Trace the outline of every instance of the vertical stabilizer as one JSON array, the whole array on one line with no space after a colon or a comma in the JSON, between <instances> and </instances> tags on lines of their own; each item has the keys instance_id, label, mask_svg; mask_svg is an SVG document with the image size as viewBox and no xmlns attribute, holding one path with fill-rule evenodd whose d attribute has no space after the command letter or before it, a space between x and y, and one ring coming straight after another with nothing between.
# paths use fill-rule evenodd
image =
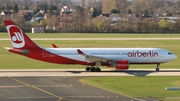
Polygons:
<instances>
[{"instance_id":1,"label":"vertical stabilizer","mask_svg":"<svg viewBox=\"0 0 180 101\"><path fill-rule=\"evenodd\" d=\"M12 43L13 47L17 49L25 49L36 48L40 48L24 33L13 21L9 20L4 20L5 25L7 30Z\"/></svg>"}]
</instances>

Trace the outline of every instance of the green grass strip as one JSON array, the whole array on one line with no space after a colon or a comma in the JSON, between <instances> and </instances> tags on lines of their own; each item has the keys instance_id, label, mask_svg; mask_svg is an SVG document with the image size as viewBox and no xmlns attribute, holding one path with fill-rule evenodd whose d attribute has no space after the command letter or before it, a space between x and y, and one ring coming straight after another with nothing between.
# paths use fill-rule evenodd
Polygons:
<instances>
[{"instance_id":1,"label":"green grass strip","mask_svg":"<svg viewBox=\"0 0 180 101\"><path fill-rule=\"evenodd\" d=\"M141 48L148 47L154 47L163 48L171 51L179 57L180 57L180 41L178 40L160 40L148 41L150 40L142 41L135 40L125 41L120 41L116 40L106 41L103 40L99 41L100 40L92 41L87 40L81 41L76 41L72 40L66 41L49 41L43 40L45 41L35 41L39 46L46 47L51 47L52 42L53 43L60 47L68 48L72 47L73 48L79 47L90 48L99 48L103 47L110 48L118 48L125 47L123 48L132 47L143 47ZM2 48L5 47L12 47L11 42L9 41L0 41L0 48L1 46L0 53L0 69L36 69L34 68L41 69L50 69L57 68L55 69L68 68L83 68L86 66L76 65L61 65L48 63L42 62L24 57L22 56L11 53L10 53L5 49ZM180 58L179 58L167 63L161 64L160 68L178 68L180 67L179 60L180 62ZM155 65L130 65L130 68L145 68L143 69L149 68L153 68L153 69L157 66Z\"/></svg>"},{"instance_id":2,"label":"green grass strip","mask_svg":"<svg viewBox=\"0 0 180 101\"><path fill-rule=\"evenodd\" d=\"M180 38L180 34L152 34L154 33L147 34L129 33L37 33L33 34L31 33L27 33L28 36L32 38ZM0 38L8 38L8 36L7 32L3 32L3 34L1 31L0 36Z\"/></svg>"},{"instance_id":3,"label":"green grass strip","mask_svg":"<svg viewBox=\"0 0 180 101\"><path fill-rule=\"evenodd\" d=\"M180 87L180 77L178 76L164 76L160 77L156 76L147 76L149 77L143 76L138 76L136 77L97 77L82 79L81 82L86 82L84 83L89 84L95 86L112 91L123 95L139 98L143 98L145 97L162 99L170 101L173 101L180 98L180 91L169 91L165 90L165 87ZM173 100L171 99L175 99Z\"/></svg>"}]
</instances>

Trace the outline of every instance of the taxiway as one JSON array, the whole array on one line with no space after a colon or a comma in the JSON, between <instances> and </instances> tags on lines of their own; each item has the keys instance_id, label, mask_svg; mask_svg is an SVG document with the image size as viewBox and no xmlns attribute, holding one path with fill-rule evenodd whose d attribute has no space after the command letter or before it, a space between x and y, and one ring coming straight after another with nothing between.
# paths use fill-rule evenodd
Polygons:
<instances>
[{"instance_id":1,"label":"taxiway","mask_svg":"<svg viewBox=\"0 0 180 101\"><path fill-rule=\"evenodd\" d=\"M106 69L102 69L102 72L87 72L83 69L21 69L16 69L14 70L0 70L0 77L13 76L20 77L27 76L31 77L44 76L80 76L84 77L89 76L180 76L180 69L162 69L158 72L155 71L155 69L136 69L120 70Z\"/></svg>"},{"instance_id":2,"label":"taxiway","mask_svg":"<svg viewBox=\"0 0 180 101\"><path fill-rule=\"evenodd\" d=\"M0 77L0 101L153 101L153 99L145 98L143 99L133 98L121 95L118 94L113 92L98 88L83 83L79 81L81 79L85 77L47 77L12 77L8 76L6 77Z\"/></svg>"},{"instance_id":3,"label":"taxiway","mask_svg":"<svg viewBox=\"0 0 180 101\"><path fill-rule=\"evenodd\" d=\"M146 69L134 69L118 71L114 70L106 69L101 70L104 72L86 72L85 70L81 69L76 69L72 70L68 69L38 69L20 70L15 69L17 70L0 70L0 101L94 101L92 100L99 101L154 101L157 99L145 98L140 99L138 98L133 98L126 96L120 95L114 92L109 91L86 84L82 82L80 82L80 79L92 77L97 76L180 76L180 71L179 69L175 69L171 70L167 69L162 70L159 72L154 71L156 70Z\"/></svg>"}]
</instances>

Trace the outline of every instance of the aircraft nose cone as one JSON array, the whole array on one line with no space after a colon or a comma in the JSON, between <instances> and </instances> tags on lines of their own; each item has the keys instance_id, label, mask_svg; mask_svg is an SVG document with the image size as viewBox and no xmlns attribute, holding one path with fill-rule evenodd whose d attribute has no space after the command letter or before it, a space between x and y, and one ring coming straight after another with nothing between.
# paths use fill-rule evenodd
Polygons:
<instances>
[{"instance_id":1,"label":"aircraft nose cone","mask_svg":"<svg viewBox=\"0 0 180 101\"><path fill-rule=\"evenodd\" d=\"M178 56L174 55L174 59L178 58L176 57Z\"/></svg>"},{"instance_id":2,"label":"aircraft nose cone","mask_svg":"<svg viewBox=\"0 0 180 101\"><path fill-rule=\"evenodd\" d=\"M172 60L173 60L177 58L178 57L174 54L173 53Z\"/></svg>"}]
</instances>

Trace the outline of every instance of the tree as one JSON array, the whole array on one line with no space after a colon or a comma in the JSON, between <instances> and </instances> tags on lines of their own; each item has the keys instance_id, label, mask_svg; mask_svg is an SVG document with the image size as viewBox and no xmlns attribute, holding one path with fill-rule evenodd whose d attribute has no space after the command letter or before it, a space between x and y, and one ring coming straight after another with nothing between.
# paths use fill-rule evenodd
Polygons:
<instances>
[{"instance_id":1,"label":"tree","mask_svg":"<svg viewBox=\"0 0 180 101\"><path fill-rule=\"evenodd\" d=\"M54 5L50 5L49 8L49 10L57 10L57 6Z\"/></svg>"},{"instance_id":2,"label":"tree","mask_svg":"<svg viewBox=\"0 0 180 101\"><path fill-rule=\"evenodd\" d=\"M57 6L51 5L50 5L48 9L50 14L55 14L54 10L57 10Z\"/></svg>"},{"instance_id":3,"label":"tree","mask_svg":"<svg viewBox=\"0 0 180 101\"><path fill-rule=\"evenodd\" d=\"M173 28L175 32L179 32L180 30L180 20L176 20L176 23L174 23Z\"/></svg>"},{"instance_id":4,"label":"tree","mask_svg":"<svg viewBox=\"0 0 180 101\"><path fill-rule=\"evenodd\" d=\"M97 27L100 31L101 30L105 27L105 20L101 20L101 21L97 23Z\"/></svg>"},{"instance_id":5,"label":"tree","mask_svg":"<svg viewBox=\"0 0 180 101\"><path fill-rule=\"evenodd\" d=\"M19 10L18 5L19 4L15 4L13 7L14 13L18 13Z\"/></svg>"},{"instance_id":6,"label":"tree","mask_svg":"<svg viewBox=\"0 0 180 101\"><path fill-rule=\"evenodd\" d=\"M148 16L149 12L148 10L144 10L143 13L143 14L145 17Z\"/></svg>"},{"instance_id":7,"label":"tree","mask_svg":"<svg viewBox=\"0 0 180 101\"><path fill-rule=\"evenodd\" d=\"M117 11L117 13L126 13L127 5L127 0L115 0L114 3L114 7Z\"/></svg>"},{"instance_id":8,"label":"tree","mask_svg":"<svg viewBox=\"0 0 180 101\"><path fill-rule=\"evenodd\" d=\"M102 13L105 14L110 14L113 7L113 4L115 3L112 3L116 1L114 0L103 0L102 7Z\"/></svg>"},{"instance_id":9,"label":"tree","mask_svg":"<svg viewBox=\"0 0 180 101\"><path fill-rule=\"evenodd\" d=\"M58 25L57 22L58 24L57 19L59 18L55 15L53 15L49 16L49 17L45 19L45 22L47 26L57 26Z\"/></svg>"},{"instance_id":10,"label":"tree","mask_svg":"<svg viewBox=\"0 0 180 101\"><path fill-rule=\"evenodd\" d=\"M112 8L111 13L115 14L119 12L118 10L114 9L113 10Z\"/></svg>"},{"instance_id":11,"label":"tree","mask_svg":"<svg viewBox=\"0 0 180 101\"><path fill-rule=\"evenodd\" d=\"M77 29L76 28L78 27L78 25L75 21L72 23L73 31Z\"/></svg>"},{"instance_id":12,"label":"tree","mask_svg":"<svg viewBox=\"0 0 180 101\"><path fill-rule=\"evenodd\" d=\"M86 18L88 18L87 15L87 13L85 13L85 9L79 6L78 5L74 13L74 18L73 18L76 23L77 21L78 27L80 27L79 29L81 32L84 26L82 25L86 25Z\"/></svg>"},{"instance_id":13,"label":"tree","mask_svg":"<svg viewBox=\"0 0 180 101\"><path fill-rule=\"evenodd\" d=\"M143 14L145 10L147 10L149 14L150 13L154 13L156 7L158 3L156 3L160 0L132 0L131 11L132 9L133 13L138 14Z\"/></svg>"},{"instance_id":14,"label":"tree","mask_svg":"<svg viewBox=\"0 0 180 101\"><path fill-rule=\"evenodd\" d=\"M46 26L45 21L43 18L41 21L40 19L40 26L45 27Z\"/></svg>"},{"instance_id":15,"label":"tree","mask_svg":"<svg viewBox=\"0 0 180 101\"><path fill-rule=\"evenodd\" d=\"M24 10L29 10L29 8L30 7L26 6L25 5Z\"/></svg>"},{"instance_id":16,"label":"tree","mask_svg":"<svg viewBox=\"0 0 180 101\"><path fill-rule=\"evenodd\" d=\"M24 16L25 21L28 21L32 19L32 14L30 13L26 13Z\"/></svg>"},{"instance_id":17,"label":"tree","mask_svg":"<svg viewBox=\"0 0 180 101\"><path fill-rule=\"evenodd\" d=\"M98 17L98 13L96 8L93 8L92 14L92 18L96 17L97 15Z\"/></svg>"},{"instance_id":18,"label":"tree","mask_svg":"<svg viewBox=\"0 0 180 101\"><path fill-rule=\"evenodd\" d=\"M132 13L131 9L128 9L128 12L126 13L131 14Z\"/></svg>"},{"instance_id":19,"label":"tree","mask_svg":"<svg viewBox=\"0 0 180 101\"><path fill-rule=\"evenodd\" d=\"M172 16L172 13L168 11L167 10L167 15L165 16Z\"/></svg>"},{"instance_id":20,"label":"tree","mask_svg":"<svg viewBox=\"0 0 180 101\"><path fill-rule=\"evenodd\" d=\"M45 12L46 14L49 7L47 3L43 4L41 4L37 7L39 8L37 9L44 10L44 14Z\"/></svg>"},{"instance_id":21,"label":"tree","mask_svg":"<svg viewBox=\"0 0 180 101\"><path fill-rule=\"evenodd\" d=\"M164 19L162 19L159 23L158 21L158 25L162 28L167 30L171 28L173 25L173 23Z\"/></svg>"},{"instance_id":22,"label":"tree","mask_svg":"<svg viewBox=\"0 0 180 101\"><path fill-rule=\"evenodd\" d=\"M0 10L5 10L5 6L0 6Z\"/></svg>"},{"instance_id":23,"label":"tree","mask_svg":"<svg viewBox=\"0 0 180 101\"><path fill-rule=\"evenodd\" d=\"M110 14L113 8L114 11L116 9L118 14L119 13L121 12L122 13L126 13L127 6L127 2L129 1L126 0L103 0L103 9L102 10L104 11L101 11L105 14Z\"/></svg>"},{"instance_id":24,"label":"tree","mask_svg":"<svg viewBox=\"0 0 180 101\"><path fill-rule=\"evenodd\" d=\"M38 7L34 10L33 15L37 14L40 10Z\"/></svg>"}]
</instances>

